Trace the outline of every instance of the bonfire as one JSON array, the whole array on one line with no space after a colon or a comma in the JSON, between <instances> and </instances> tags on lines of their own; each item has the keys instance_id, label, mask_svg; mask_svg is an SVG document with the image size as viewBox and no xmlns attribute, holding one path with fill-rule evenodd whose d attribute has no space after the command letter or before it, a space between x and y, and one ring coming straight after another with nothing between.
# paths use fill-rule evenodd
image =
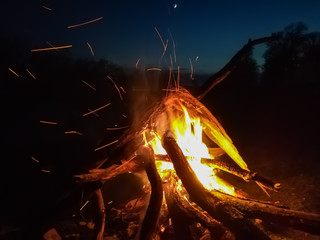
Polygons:
<instances>
[{"instance_id":1,"label":"bonfire","mask_svg":"<svg viewBox=\"0 0 320 240\"><path fill-rule=\"evenodd\" d=\"M170 89L169 94L149 109L142 118L140 123L128 129L107 157L98 163L95 168L84 174L76 175L75 179L81 183L101 182L100 188L107 180L124 173L133 172L145 172L149 180L150 186L150 199L146 200L147 208L139 224L139 230L130 237L141 239L154 239L168 231L174 231L177 239L192 239L205 236L209 239L271 239L259 226L261 221L295 229L314 234L320 234L320 218L318 214L295 211L275 203L259 201L251 198L231 183L220 177L219 172L226 172L249 182L255 182L267 195L269 191L280 191L280 185L250 170L225 130L213 115L199 100L218 83L228 76L235 64L256 44L272 40L275 36L248 42L223 69L205 84L205 90L197 98L191 95L186 89L179 87ZM104 203L99 187L95 191L96 201L100 208L100 220L96 225L97 239L103 239L105 223Z\"/></svg>"}]
</instances>

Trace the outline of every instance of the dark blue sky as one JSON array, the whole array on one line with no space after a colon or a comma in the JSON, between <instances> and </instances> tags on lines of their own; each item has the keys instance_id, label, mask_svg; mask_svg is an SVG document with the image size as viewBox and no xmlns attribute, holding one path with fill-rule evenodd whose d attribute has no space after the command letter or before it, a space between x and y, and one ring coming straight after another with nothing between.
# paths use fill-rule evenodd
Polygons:
<instances>
[{"instance_id":1,"label":"dark blue sky","mask_svg":"<svg viewBox=\"0 0 320 240\"><path fill-rule=\"evenodd\" d=\"M300 21L305 23L311 31L320 31L320 1L316 0L294 1L277 1L273 0L263 1L213 1L185 1L181 0L173 1L150 1L112 1L108 0L66 1L45 0L45 1L9 1L1 7L2 15L2 28L6 29L7 34L26 37L33 48L49 47L48 42L56 46L73 44L72 52L74 56L93 58L86 43L90 42L95 54L95 59L105 58L118 64L135 67L136 61L140 58L140 68L170 66L170 54L174 59L173 43L174 39L177 61L173 66L190 69L190 60L192 61L195 73L214 72L223 66L248 40L269 35L273 32L282 31L286 26ZM100 17L104 17L100 21L76 28L68 29L67 26L88 21ZM161 58L163 47L154 27L158 29L164 41L169 41L166 55ZM255 53L259 60L263 48L259 47ZM52 11L45 10L42 6L50 7Z\"/></svg>"}]
</instances>

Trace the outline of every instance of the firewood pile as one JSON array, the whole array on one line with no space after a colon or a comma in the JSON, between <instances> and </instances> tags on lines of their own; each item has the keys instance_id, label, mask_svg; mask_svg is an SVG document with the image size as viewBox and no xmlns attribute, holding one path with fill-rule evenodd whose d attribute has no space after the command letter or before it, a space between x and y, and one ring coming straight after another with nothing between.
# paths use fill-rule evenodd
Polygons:
<instances>
[{"instance_id":1,"label":"firewood pile","mask_svg":"<svg viewBox=\"0 0 320 240\"><path fill-rule=\"evenodd\" d=\"M226 78L240 61L251 51L254 45L274 40L277 35L250 41L218 72L205 82L196 98L180 85L168 90L166 96L156 102L140 117L140 121L127 129L119 140L112 147L105 158L93 164L88 171L72 176L72 190L59 199L51 212L50 220L43 221L42 226L34 226L33 230L46 239L62 239L54 229L48 230L57 222L58 216L61 212L65 215L70 213L70 209L83 209L89 200L95 209L94 222L79 221L80 225L90 230L84 233L86 238L103 239L216 239L272 239L269 232L265 231L264 226L278 226L284 229L288 228L314 235L320 235L320 214L293 210L278 203L252 198L235 183L224 176L231 176L246 183L255 184L267 195L272 191L280 191L280 183L275 182L254 171L250 170L225 130L209 110L201 103L201 99L215 86ZM113 179L128 173L136 173L144 183L142 192L134 199L116 208L110 208L101 190L104 185ZM64 239L83 239L78 235L66 234Z\"/></svg>"},{"instance_id":2,"label":"firewood pile","mask_svg":"<svg viewBox=\"0 0 320 240\"><path fill-rule=\"evenodd\" d=\"M252 199L235 186L230 186L217 176L219 172L226 172L248 182L255 182L267 195L269 191L280 191L280 185L250 170L239 154L232 141L218 121L200 101L214 86L226 78L239 61L257 44L274 40L276 36L250 41L232 58L228 64L205 83L200 94L195 98L186 90L180 87L173 89L167 96L150 108L145 114L140 123L128 129L108 157L97 164L95 169L90 170L89 173L75 176L78 182L85 183L99 181L103 183L109 179L124 173L133 172L145 172L150 184L150 200L145 204L147 208L135 223L127 237L143 239L177 239L272 239L260 226L264 224L277 225L283 227L287 227L311 234L320 235L320 215L306 212L291 210L287 207L280 204ZM198 146L195 139L187 140L186 146L182 146L181 139L186 139L188 134L180 131L185 131L195 135L199 134L202 142L202 132L209 139L214 147L208 149L206 154L198 156L198 164L203 165L210 169L211 173L205 180L201 180L203 173L196 172L190 157L193 151L188 148L194 144L197 152L202 147L202 143ZM220 183L216 186L205 186L211 177ZM104 231L101 221L99 234ZM176 120L184 122L177 127Z\"/></svg>"},{"instance_id":3,"label":"firewood pile","mask_svg":"<svg viewBox=\"0 0 320 240\"><path fill-rule=\"evenodd\" d=\"M90 170L89 173L75 176L77 180L83 183L98 181L104 182L113 177L123 173L145 171L150 183L151 192L148 207L140 224L137 235L141 239L153 239L161 235L168 234L167 231L173 231L176 239L192 239L197 236L200 238L205 235L210 239L271 239L256 223L264 222L281 226L288 227L313 234L319 235L320 215L312 213L294 211L278 204L251 199L237 190L235 186L231 188L235 191L231 193L223 188L215 187L208 190L200 181L194 170L188 157L178 144L177 134L172 131L172 115L184 117L184 111L189 112L190 118L199 117L202 121L204 134L218 146L210 150L212 158L201 158L201 164L209 166L214 171L224 171L241 178L247 182L251 181L255 182L265 191L280 191L280 184L265 178L259 174L250 171L238 153L231 140L218 122L205 106L184 89L179 89L178 91L172 92L157 105L147 116L140 126L140 131L133 129L128 130L113 153L122 161L122 165L105 167L109 160L102 164L99 169ZM155 138L159 138L165 153L159 153L152 143ZM233 162L224 160L220 155L228 155ZM164 170L160 167L166 164L172 165ZM147 134L155 136L152 140L148 140ZM114 156L110 161L116 161Z\"/></svg>"}]
</instances>

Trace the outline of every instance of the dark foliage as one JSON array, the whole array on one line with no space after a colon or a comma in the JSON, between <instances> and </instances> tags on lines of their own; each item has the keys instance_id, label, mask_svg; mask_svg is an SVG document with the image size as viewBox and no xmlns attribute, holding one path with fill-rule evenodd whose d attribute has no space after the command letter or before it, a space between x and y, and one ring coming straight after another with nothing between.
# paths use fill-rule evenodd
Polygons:
<instances>
[{"instance_id":1,"label":"dark foliage","mask_svg":"<svg viewBox=\"0 0 320 240\"><path fill-rule=\"evenodd\" d=\"M296 86L310 84L318 84L320 60L319 58L320 44L319 40L320 36L318 32L309 33L306 25L302 23L298 23L287 26L281 34L281 36L278 41L271 42L267 44L267 50L264 55L265 61L263 75L263 80L266 85L276 85L281 86L285 85L290 86Z\"/></svg>"}]
</instances>

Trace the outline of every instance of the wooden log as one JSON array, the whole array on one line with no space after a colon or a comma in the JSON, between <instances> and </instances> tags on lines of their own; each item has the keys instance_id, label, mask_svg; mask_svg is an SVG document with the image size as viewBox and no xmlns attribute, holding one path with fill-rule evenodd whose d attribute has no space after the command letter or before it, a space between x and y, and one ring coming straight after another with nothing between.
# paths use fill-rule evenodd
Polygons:
<instances>
[{"instance_id":1,"label":"wooden log","mask_svg":"<svg viewBox=\"0 0 320 240\"><path fill-rule=\"evenodd\" d=\"M140 147L138 153L143 159L145 164L145 168L152 190L150 198L149 203L144 219L142 223L140 234L140 240L151 240L154 233L155 234L163 198L163 193L162 180L159 174L155 165L154 156L153 150L148 147Z\"/></svg>"},{"instance_id":2,"label":"wooden log","mask_svg":"<svg viewBox=\"0 0 320 240\"><path fill-rule=\"evenodd\" d=\"M212 236L215 236L215 239L233 239L234 237L232 233L221 223L210 216L207 212L203 211L193 203L189 202L186 198L181 195L183 193L178 193L176 189L177 185L176 174L171 173L169 177L170 179L164 185L164 189L166 201L168 206L169 214L173 221L173 224L176 231L176 228L174 219L178 214L178 218L182 219L184 223L189 225L191 221L192 222L199 223L211 232ZM179 232L177 239L186 239L185 234L188 230L190 233L189 228L187 230L181 231L182 233L178 230ZM178 229L181 222L181 219L176 225L178 225Z\"/></svg>"},{"instance_id":3,"label":"wooden log","mask_svg":"<svg viewBox=\"0 0 320 240\"><path fill-rule=\"evenodd\" d=\"M203 186L199 181L196 176L175 140L172 136L172 132L167 131L163 137L163 146L171 159L178 177L180 178L189 195L191 200L204 210L208 212L213 218L221 222L234 233L237 239L271 239L266 235L250 222L250 220L244 217L243 213L234 207L224 202L212 195Z\"/></svg>"},{"instance_id":4,"label":"wooden log","mask_svg":"<svg viewBox=\"0 0 320 240\"><path fill-rule=\"evenodd\" d=\"M292 210L282 207L276 206L262 202L257 201L250 199L244 199L232 196L216 191L215 190L212 194L216 197L240 210L247 218L252 218L259 219L277 224L281 226L290 227L295 229L313 234L320 235L320 214Z\"/></svg>"},{"instance_id":5,"label":"wooden log","mask_svg":"<svg viewBox=\"0 0 320 240\"><path fill-rule=\"evenodd\" d=\"M262 176L255 172L248 171L241 168L237 165L226 161L223 158L215 159L202 158L200 162L209 166L229 173L235 176L239 177L248 182L253 181L261 183L264 187L270 190L276 191L280 190L280 184L278 183L274 183L273 181L266 178ZM156 156L156 160L166 161L170 162L170 158L166 155L162 155L158 154Z\"/></svg>"},{"instance_id":6,"label":"wooden log","mask_svg":"<svg viewBox=\"0 0 320 240\"><path fill-rule=\"evenodd\" d=\"M172 193L171 188L175 188L176 187L172 186L171 182L167 182L164 186L165 197L168 211L168 214L171 219L175 234L176 239L179 239L192 240L193 238L189 227L192 222L190 219L190 216L186 215L184 209L177 203L179 203L178 198L175 198Z\"/></svg>"},{"instance_id":7,"label":"wooden log","mask_svg":"<svg viewBox=\"0 0 320 240\"><path fill-rule=\"evenodd\" d=\"M140 156L135 156L130 160L126 161L121 165L113 165L105 169L93 169L89 170L89 173L74 175L74 179L75 178L77 182L84 182L82 183L88 182L101 181L103 182L120 174L132 172L138 172L144 169L144 166L143 161Z\"/></svg>"},{"instance_id":8,"label":"wooden log","mask_svg":"<svg viewBox=\"0 0 320 240\"><path fill-rule=\"evenodd\" d=\"M231 227L228 217L229 217L220 212L226 211L232 216L245 219L260 219L287 227L291 227L298 230L320 235L320 215L318 214L291 210L252 200L244 199L224 194L218 191L214 191L210 192L205 189L198 180L196 176L183 155L181 150L169 133L164 136L164 147L168 153L173 163L178 176L182 181L190 196L191 200L195 202L212 216L223 223L228 227L237 235L237 233Z\"/></svg>"},{"instance_id":9,"label":"wooden log","mask_svg":"<svg viewBox=\"0 0 320 240\"><path fill-rule=\"evenodd\" d=\"M243 179L244 180L248 182L250 181L254 181L258 182L264 186L266 188L270 190L276 191L280 190L280 183L275 183L272 181L262 176L255 172L253 172L240 168L238 165L234 164L228 163L221 158L217 159L213 159L201 158L201 163L205 164L232 174Z\"/></svg>"},{"instance_id":10,"label":"wooden log","mask_svg":"<svg viewBox=\"0 0 320 240\"><path fill-rule=\"evenodd\" d=\"M103 238L105 227L105 220L106 216L105 209L104 200L102 194L101 189L97 189L99 190L96 190L94 196L93 194L94 201L96 204L98 208L98 210L97 219L95 225L95 230L96 240L103 240Z\"/></svg>"}]
</instances>

